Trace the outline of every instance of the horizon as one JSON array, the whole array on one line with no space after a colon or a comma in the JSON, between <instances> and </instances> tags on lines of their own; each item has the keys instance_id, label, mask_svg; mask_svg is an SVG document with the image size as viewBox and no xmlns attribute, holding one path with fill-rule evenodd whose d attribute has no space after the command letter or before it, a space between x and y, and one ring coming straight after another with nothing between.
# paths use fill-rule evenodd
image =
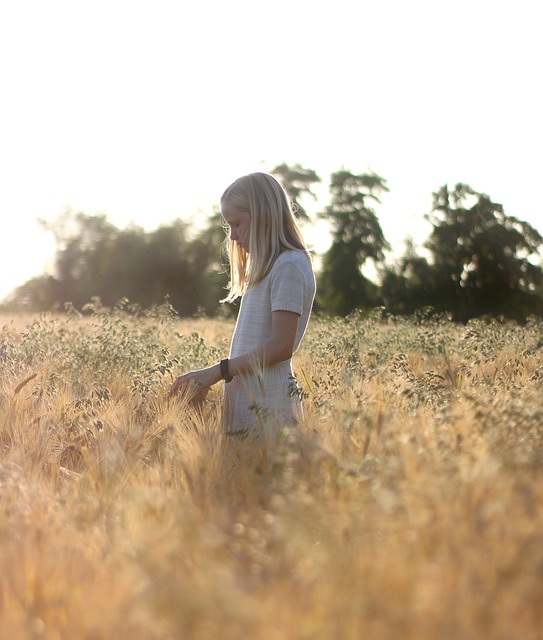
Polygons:
<instances>
[{"instance_id":1,"label":"horizon","mask_svg":"<svg viewBox=\"0 0 543 640\"><path fill-rule=\"evenodd\" d=\"M120 229L132 222L146 230L211 209L229 182L255 168L268 170L283 162L314 169L323 179L321 204L325 204L328 175L343 167L356 174L371 170L385 179L390 190L375 209L386 237L400 255L405 237L426 238L424 214L430 212L432 192L444 184L465 183L504 206L506 215L517 217L542 232L543 207L538 198L543 101L536 81L543 43L537 32L537 3L524 0L512 6L482 0L439 3L418 0L405 7L399 0L370 5L353 0L339 0L332 6L279 0L270 11L245 0L234 0L227 6L208 0L187 11L171 0L151 4L98 1L89 6L67 0L53 0L45 6L35 0L0 7L1 78L7 99L0 108L0 214L4 223L0 270L0 299L32 277L41 275L54 258L54 244L37 226L38 217L52 222L66 209L104 215Z\"/></svg>"}]
</instances>

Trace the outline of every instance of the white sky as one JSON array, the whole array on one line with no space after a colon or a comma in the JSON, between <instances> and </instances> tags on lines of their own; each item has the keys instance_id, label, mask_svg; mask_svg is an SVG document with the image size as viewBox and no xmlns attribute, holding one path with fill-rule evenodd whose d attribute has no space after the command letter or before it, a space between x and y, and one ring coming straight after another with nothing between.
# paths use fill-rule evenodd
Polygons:
<instances>
[{"instance_id":1,"label":"white sky","mask_svg":"<svg viewBox=\"0 0 543 640\"><path fill-rule=\"evenodd\" d=\"M37 217L53 220L67 207L90 214L103 213L120 228L133 222L147 229L209 209L232 179L253 169L268 170L280 162L297 163L316 170L324 181L320 206L326 206L329 174L343 167L356 173L372 169L387 180L390 190L377 212L386 237L401 254L405 237L411 233L420 242L428 235L422 216L430 210L432 192L445 183L465 182L504 205L506 213L528 221L543 234L543 203L539 191L543 166L542 81L543 43L537 0L339 0L319 2L312 0L197 0L0 0L0 297L51 266L55 246L36 224Z\"/></svg>"}]
</instances>

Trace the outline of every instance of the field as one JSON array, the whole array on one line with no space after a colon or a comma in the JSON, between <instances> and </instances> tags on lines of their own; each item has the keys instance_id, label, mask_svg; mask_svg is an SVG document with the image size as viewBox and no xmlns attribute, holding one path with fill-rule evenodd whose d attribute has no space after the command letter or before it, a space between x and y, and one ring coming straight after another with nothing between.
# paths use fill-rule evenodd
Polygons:
<instances>
[{"instance_id":1,"label":"field","mask_svg":"<svg viewBox=\"0 0 543 640\"><path fill-rule=\"evenodd\" d=\"M314 318L294 365L304 400L305 421L298 432L284 431L257 448L242 440L224 437L219 431L221 388L212 391L203 405L194 407L186 398L169 398L168 388L175 375L227 355L232 319L179 320L166 305L151 314L136 314L126 307L108 311L95 304L89 313L0 319L0 638L92 639L351 640L543 640L543 320L534 320L523 327L497 320L476 320L463 327L427 313L410 320L383 317L380 312L338 320Z\"/></svg>"}]
</instances>

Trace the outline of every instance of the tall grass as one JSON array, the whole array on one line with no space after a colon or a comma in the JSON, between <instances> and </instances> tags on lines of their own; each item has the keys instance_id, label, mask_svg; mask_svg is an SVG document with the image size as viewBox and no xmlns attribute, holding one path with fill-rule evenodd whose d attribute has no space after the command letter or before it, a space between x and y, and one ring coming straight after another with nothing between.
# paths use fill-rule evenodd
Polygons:
<instances>
[{"instance_id":1,"label":"tall grass","mask_svg":"<svg viewBox=\"0 0 543 640\"><path fill-rule=\"evenodd\" d=\"M295 363L306 415L298 433L287 430L257 447L219 434L221 388L212 391L201 407L167 393L176 374L226 356L233 322L226 320L179 321L167 306L145 315L124 305L109 311L94 303L85 314L3 319L0 353L0 638L95 639L353 639L543 639L543 321L534 320L524 327L496 320L479 320L462 327L425 314L408 321L374 315L337 320L314 319Z\"/></svg>"}]
</instances>

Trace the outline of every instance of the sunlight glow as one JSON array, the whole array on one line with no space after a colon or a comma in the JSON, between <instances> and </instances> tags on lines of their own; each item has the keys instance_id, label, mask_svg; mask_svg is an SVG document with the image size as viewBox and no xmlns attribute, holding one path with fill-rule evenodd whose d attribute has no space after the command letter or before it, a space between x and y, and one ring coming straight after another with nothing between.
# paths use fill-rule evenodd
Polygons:
<instances>
[{"instance_id":1,"label":"sunlight glow","mask_svg":"<svg viewBox=\"0 0 543 640\"><path fill-rule=\"evenodd\" d=\"M390 188L377 212L387 239L400 253L407 234L421 242L427 230L422 216L430 210L432 192L445 183L465 182L504 205L506 212L543 229L543 209L537 190L540 178L537 161L543 141L542 100L537 84L543 42L536 32L535 3L525 0L515 3L467 2L391 1L367 5L356 0L340 0L329 5L281 0L263 13L259 3L206 1L192 4L189 14L182 3L166 0L158 2L97 1L90 4L60 0L45 3L29 1L2 4L0 11L0 80L5 98L0 107L0 206L3 246L0 256L0 299L14 287L50 267L54 247L34 223L37 218L52 220L67 207L90 214L103 213L119 227L133 222L149 230L176 218L209 211L230 181L252 169L267 170L284 161L315 169L323 181L318 208L326 206L328 174L343 167L360 174L369 168L386 179Z\"/></svg>"}]
</instances>

